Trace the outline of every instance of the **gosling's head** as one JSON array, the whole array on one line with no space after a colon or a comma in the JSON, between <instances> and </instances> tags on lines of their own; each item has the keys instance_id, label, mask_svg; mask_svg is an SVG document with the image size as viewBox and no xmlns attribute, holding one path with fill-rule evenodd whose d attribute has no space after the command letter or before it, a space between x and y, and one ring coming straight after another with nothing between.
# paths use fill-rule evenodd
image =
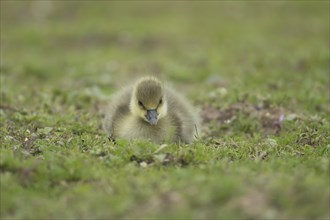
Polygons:
<instances>
[{"instance_id":1,"label":"gosling's head","mask_svg":"<svg viewBox=\"0 0 330 220\"><path fill-rule=\"evenodd\" d=\"M162 83L158 79L151 77L146 77L137 82L134 87L130 105L130 109L131 113L141 118L146 121L152 125L156 125L159 119L163 118L167 113L167 103Z\"/></svg>"}]
</instances>

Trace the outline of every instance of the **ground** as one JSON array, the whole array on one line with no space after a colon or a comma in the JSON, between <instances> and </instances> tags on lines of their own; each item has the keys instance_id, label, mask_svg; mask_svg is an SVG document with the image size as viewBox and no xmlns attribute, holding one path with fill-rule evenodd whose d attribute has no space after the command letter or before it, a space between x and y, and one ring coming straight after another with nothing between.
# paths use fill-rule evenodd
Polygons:
<instances>
[{"instance_id":1,"label":"ground","mask_svg":"<svg viewBox=\"0 0 330 220\"><path fill-rule=\"evenodd\" d=\"M280 218L329 219L329 155L330 149L329 124L329 1L233 1L183 2L51 1L1 1L1 64L0 147L1 218L39 219L60 218L222 218L276 219ZM102 129L104 110L112 93L134 79L144 75L156 75L184 93L199 111L203 127L198 141L190 145L154 144L147 141L132 141L118 140L116 144L109 141Z\"/></svg>"}]
</instances>

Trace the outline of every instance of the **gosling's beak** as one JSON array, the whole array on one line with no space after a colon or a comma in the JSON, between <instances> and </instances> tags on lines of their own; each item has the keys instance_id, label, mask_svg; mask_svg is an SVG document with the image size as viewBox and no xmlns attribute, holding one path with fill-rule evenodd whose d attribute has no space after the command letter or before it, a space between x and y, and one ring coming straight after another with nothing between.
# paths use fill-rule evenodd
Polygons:
<instances>
[{"instance_id":1,"label":"gosling's beak","mask_svg":"<svg viewBox=\"0 0 330 220\"><path fill-rule=\"evenodd\" d=\"M151 125L156 125L158 120L158 115L156 110L147 110L147 115L146 117L148 121Z\"/></svg>"}]
</instances>

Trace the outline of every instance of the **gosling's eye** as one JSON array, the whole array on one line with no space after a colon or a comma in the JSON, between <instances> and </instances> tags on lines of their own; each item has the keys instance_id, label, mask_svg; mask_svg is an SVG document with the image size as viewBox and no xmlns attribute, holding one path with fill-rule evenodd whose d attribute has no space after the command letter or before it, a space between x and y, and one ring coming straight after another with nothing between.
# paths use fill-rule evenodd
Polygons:
<instances>
[{"instance_id":1,"label":"gosling's eye","mask_svg":"<svg viewBox=\"0 0 330 220\"><path fill-rule=\"evenodd\" d=\"M143 107L143 103L140 101L138 101L139 106Z\"/></svg>"},{"instance_id":2,"label":"gosling's eye","mask_svg":"<svg viewBox=\"0 0 330 220\"><path fill-rule=\"evenodd\" d=\"M159 104L162 104L163 103L163 99L160 99Z\"/></svg>"}]
</instances>

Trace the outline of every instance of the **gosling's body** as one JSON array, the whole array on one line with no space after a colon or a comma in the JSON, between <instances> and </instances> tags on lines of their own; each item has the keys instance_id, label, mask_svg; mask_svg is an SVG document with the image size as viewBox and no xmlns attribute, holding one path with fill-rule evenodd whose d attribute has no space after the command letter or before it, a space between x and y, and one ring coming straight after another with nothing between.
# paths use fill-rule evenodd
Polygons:
<instances>
[{"instance_id":1,"label":"gosling's body","mask_svg":"<svg viewBox=\"0 0 330 220\"><path fill-rule=\"evenodd\" d=\"M110 104L105 122L105 128L109 136L114 139L119 138L131 140L136 139L148 139L157 143L171 142L180 143L190 143L198 136L198 122L196 114L192 106L179 94L170 88L162 85L156 78L147 77L142 79L133 86L124 89L114 96ZM151 109L156 109L158 117L156 124L152 123L145 118L144 111L148 111ZM161 86L161 90L158 97L162 97L161 102L157 105L155 100L159 101L156 97L158 93L153 91L148 94L148 89L151 83ZM142 90L146 90L142 95L145 105L139 106L135 103L139 103L136 97L139 96L139 89L142 85ZM144 82L147 88L143 88Z\"/></svg>"}]
</instances>

